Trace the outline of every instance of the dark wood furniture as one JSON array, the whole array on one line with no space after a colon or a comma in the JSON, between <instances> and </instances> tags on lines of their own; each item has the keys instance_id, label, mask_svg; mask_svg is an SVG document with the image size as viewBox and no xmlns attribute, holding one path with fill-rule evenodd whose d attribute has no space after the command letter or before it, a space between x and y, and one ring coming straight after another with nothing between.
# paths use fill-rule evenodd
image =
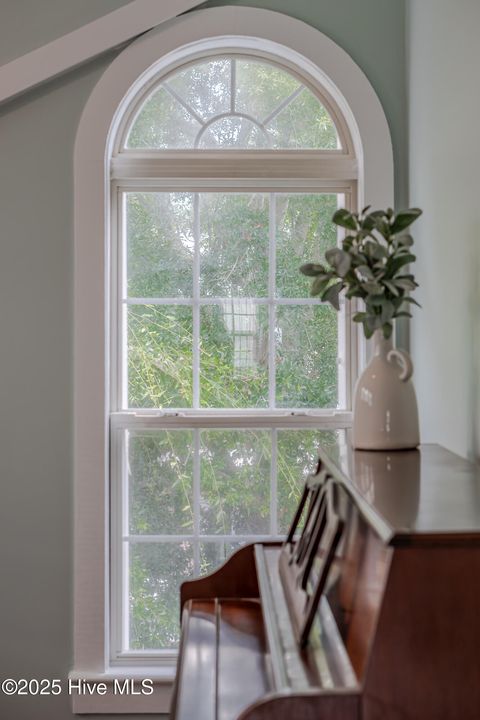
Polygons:
<instances>
[{"instance_id":1,"label":"dark wood furniture","mask_svg":"<svg viewBox=\"0 0 480 720\"><path fill-rule=\"evenodd\" d=\"M480 716L480 476L476 467L438 446L424 446L418 451L371 452L350 450L346 434L339 433L338 443L325 445L316 475L310 477L286 542L249 545L237 552L216 573L181 585L182 637L171 720L478 720Z\"/></svg>"}]
</instances>

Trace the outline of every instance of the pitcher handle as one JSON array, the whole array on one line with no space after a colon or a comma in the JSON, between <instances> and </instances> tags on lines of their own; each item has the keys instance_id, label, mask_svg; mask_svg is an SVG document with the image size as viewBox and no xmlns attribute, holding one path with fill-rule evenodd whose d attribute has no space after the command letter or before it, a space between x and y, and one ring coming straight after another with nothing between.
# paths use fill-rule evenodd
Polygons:
<instances>
[{"instance_id":1,"label":"pitcher handle","mask_svg":"<svg viewBox=\"0 0 480 720\"><path fill-rule=\"evenodd\" d=\"M413 373L413 364L409 354L401 350L393 349L388 352L387 361L390 362L395 359L401 367L401 371L399 377L401 381L405 382L409 380Z\"/></svg>"}]
</instances>

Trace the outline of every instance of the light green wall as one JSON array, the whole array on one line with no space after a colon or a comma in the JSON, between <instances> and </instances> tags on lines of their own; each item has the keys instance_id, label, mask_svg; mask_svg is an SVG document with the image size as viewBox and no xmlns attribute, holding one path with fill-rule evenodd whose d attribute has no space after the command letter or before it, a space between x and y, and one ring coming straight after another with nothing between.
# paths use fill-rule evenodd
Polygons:
<instances>
[{"instance_id":1,"label":"light green wall","mask_svg":"<svg viewBox=\"0 0 480 720\"><path fill-rule=\"evenodd\" d=\"M130 2L130 0L0 0L0 65L20 56L80 27L85 24Z\"/></svg>"},{"instance_id":2,"label":"light green wall","mask_svg":"<svg viewBox=\"0 0 480 720\"><path fill-rule=\"evenodd\" d=\"M0 334L1 340L0 361L0 476L2 489L0 507L0 566L3 584L0 596L1 639L0 677L65 678L72 662L72 293L73 266L72 218L73 204L72 151L79 116L91 90L108 60L72 74L0 109ZM0 696L0 717L6 720L62 719L70 717L68 696L42 697L40 714L38 698Z\"/></svg>"},{"instance_id":3,"label":"light green wall","mask_svg":"<svg viewBox=\"0 0 480 720\"><path fill-rule=\"evenodd\" d=\"M73 209L72 202L73 146L80 115L89 95L113 54L29 93L0 109L0 312L0 399L1 403L0 464L2 491L0 506L0 567L2 574L0 601L1 634L0 677L65 678L72 663L72 399L73 349L72 345ZM406 192L404 114L405 98L402 0L342 0L317 2L273 0L258 5L288 12L317 26L345 48L370 77L384 105L394 136L401 197ZM70 24L59 27L56 12L67 0L1 1L0 47L6 38L16 55L80 24L80 6L86 8L84 19L89 21L96 1L68 0ZM68 697L23 698L8 698L0 694L0 718L66 720L71 717ZM31 24L25 37L25 7ZM115 3L102 1L97 4L110 10Z\"/></svg>"},{"instance_id":4,"label":"light green wall","mask_svg":"<svg viewBox=\"0 0 480 720\"><path fill-rule=\"evenodd\" d=\"M249 6L275 10L290 15L315 27L330 37L349 54L365 73L376 91L384 108L392 135L395 163L395 200L397 207L405 207L407 202L406 106L405 59L405 0L232 0L227 3L222 0L210 0L203 7L213 7L221 5Z\"/></svg>"},{"instance_id":5,"label":"light green wall","mask_svg":"<svg viewBox=\"0 0 480 720\"><path fill-rule=\"evenodd\" d=\"M479 187L480 145L478 138L480 46L478 35L480 24L480 3L476 0L411 0L409 12L410 42L409 82L410 88L410 202L424 209L424 215L415 227L417 261L416 270L419 285L418 298L424 308L415 313L411 334L413 354L416 367L415 380L420 408L422 440L438 442L464 455L479 456L479 422L478 379L479 375L480 241Z\"/></svg>"}]
</instances>

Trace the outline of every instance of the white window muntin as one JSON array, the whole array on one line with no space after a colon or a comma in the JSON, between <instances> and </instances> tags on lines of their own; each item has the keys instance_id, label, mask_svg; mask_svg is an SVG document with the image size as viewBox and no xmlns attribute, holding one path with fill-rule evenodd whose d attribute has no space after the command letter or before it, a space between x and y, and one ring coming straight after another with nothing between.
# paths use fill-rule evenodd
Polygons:
<instances>
[{"instance_id":1,"label":"white window muntin","mask_svg":"<svg viewBox=\"0 0 480 720\"><path fill-rule=\"evenodd\" d=\"M122 116L116 136L112 157L122 154L141 154L150 150L145 151L127 148L128 135L144 105L156 91L161 83L177 71L188 67L202 60L215 57L222 58L227 57L242 59L260 60L278 67L296 77L298 81L315 95L328 112L336 128L340 144L339 148L327 150L302 150L295 149L282 151L289 153L323 153L354 156L353 143L344 118L326 87L303 67L300 73L297 64L272 52L265 52L256 46L255 38L244 45L249 48L247 54L244 48L237 46L224 44L219 37L214 44L218 47L211 45L207 53L199 49L178 59L173 60L151 76L142 86L135 99L131 102L128 110ZM203 153L209 151L196 149L180 151L184 152ZM171 151L159 149L153 152L162 153ZM240 153L245 151L239 149L232 152ZM212 152L223 153L221 149ZM280 151L272 150L269 152L276 153ZM266 152L258 150L253 152Z\"/></svg>"},{"instance_id":2,"label":"white window muntin","mask_svg":"<svg viewBox=\"0 0 480 720\"><path fill-rule=\"evenodd\" d=\"M323 419L345 417L347 422L351 421L352 382L356 372L358 339L356 325L351 322L351 306L342 299L338 320L338 409L275 408L275 365L272 355L274 351L274 324L276 308L282 306L319 305L318 299L308 297L308 287L304 298L281 298L275 296L275 250L274 199L270 210L268 298L250 298L254 305L267 306L269 314L269 408L244 408L240 409L218 408L201 408L199 401L199 362L198 341L200 336L199 309L203 306L221 303L226 298L200 297L198 284L199 278L199 268L194 266L194 292L192 298L132 298L122 297L126 282L126 251L125 208L122 199L129 191L165 192L172 189L166 184L123 183L116 181L114 185L117 192L112 192L112 231L118 237L112 241L112 299L111 352L116 361L111 363L111 396L110 407L118 422L123 411L126 421L132 416L126 397L128 384L127 371L127 333L126 310L130 305L186 305L194 308L193 375L193 408L134 409L136 415L148 414L160 419L173 411L182 423L182 418L220 415L241 416L244 423L246 417L280 417L294 413L300 418L315 417L317 423ZM320 187L315 185L294 187L288 181L284 181L270 194L265 187L257 187L253 184L236 186L232 188L225 184L217 188L222 192L260 192L269 194L274 198L276 193L288 192L334 194L342 198L342 204L350 209L352 205L353 183L347 181L342 184ZM176 184L174 189L198 193L217 190L199 183L195 184Z\"/></svg>"}]
</instances>

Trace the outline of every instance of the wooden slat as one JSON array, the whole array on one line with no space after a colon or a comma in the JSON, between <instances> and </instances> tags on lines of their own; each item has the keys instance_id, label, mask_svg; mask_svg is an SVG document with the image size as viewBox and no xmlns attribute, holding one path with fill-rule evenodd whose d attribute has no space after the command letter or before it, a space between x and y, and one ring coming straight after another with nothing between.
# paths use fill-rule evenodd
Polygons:
<instances>
[{"instance_id":1,"label":"wooden slat","mask_svg":"<svg viewBox=\"0 0 480 720\"><path fill-rule=\"evenodd\" d=\"M182 636L176 685L171 714L171 720L234 720L244 709L267 693L271 685L266 664L266 647L261 607L259 601L247 599L215 599L208 600L191 600L186 603L183 613Z\"/></svg>"},{"instance_id":2,"label":"wooden slat","mask_svg":"<svg viewBox=\"0 0 480 720\"><path fill-rule=\"evenodd\" d=\"M190 601L184 608L181 646L180 651L176 685L170 720L214 720L216 708L217 631L216 614L216 599L199 601Z\"/></svg>"},{"instance_id":3,"label":"wooden slat","mask_svg":"<svg viewBox=\"0 0 480 720\"><path fill-rule=\"evenodd\" d=\"M216 720L235 720L245 708L265 695L269 688L265 654L265 641L261 607L259 602L254 600L219 600L217 612L218 631L217 710ZM198 716L191 716L197 720Z\"/></svg>"},{"instance_id":4,"label":"wooden slat","mask_svg":"<svg viewBox=\"0 0 480 720\"><path fill-rule=\"evenodd\" d=\"M255 544L255 552L256 570L259 586L261 602L272 672L274 686L275 690L280 691L290 687L290 683L287 670L284 652L278 619L275 609L275 604L269 580L265 556L265 552L263 544Z\"/></svg>"}]
</instances>

